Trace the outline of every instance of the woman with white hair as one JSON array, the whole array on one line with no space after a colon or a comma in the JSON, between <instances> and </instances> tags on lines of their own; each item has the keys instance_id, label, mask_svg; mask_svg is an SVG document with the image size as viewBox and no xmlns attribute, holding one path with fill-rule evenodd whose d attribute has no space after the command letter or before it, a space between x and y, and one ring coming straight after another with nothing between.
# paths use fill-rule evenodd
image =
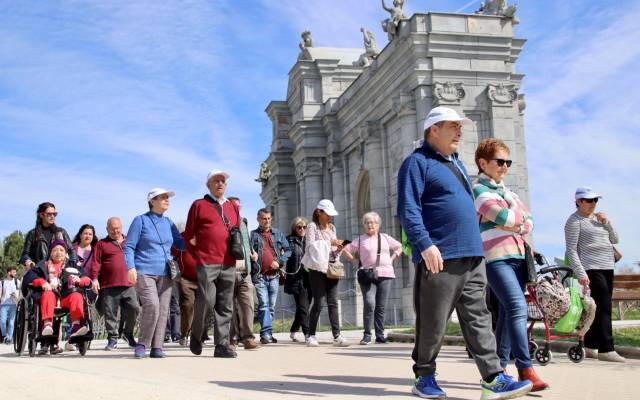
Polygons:
<instances>
[{"instance_id":1,"label":"woman with white hair","mask_svg":"<svg viewBox=\"0 0 640 400\"><path fill-rule=\"evenodd\" d=\"M393 268L393 260L403 252L401 243L386 233L380 233L381 217L375 212L371 211L364 214L362 221L365 233L353 239L351 243L346 246L343 252L346 258L353 262L354 259L358 258L358 266L357 279L362 292L364 303L363 313L364 333L360 345L370 345L372 340L371 329L373 324L375 328L375 343L387 343L384 333L384 320L386 304L395 274Z\"/></svg>"},{"instance_id":2,"label":"woman with white hair","mask_svg":"<svg viewBox=\"0 0 640 400\"><path fill-rule=\"evenodd\" d=\"M576 212L569 216L565 226L566 256L570 265L581 284L590 288L591 295L597 306L594 320L584 339L587 358L596 358L601 361L618 362L625 362L624 358L615 351L613 338L611 317L612 307L611 299L612 295L615 257L613 244L618 243L618 236L606 214L602 212L595 212L597 204L602 197L589 187L578 187L575 193Z\"/></svg>"}]
</instances>

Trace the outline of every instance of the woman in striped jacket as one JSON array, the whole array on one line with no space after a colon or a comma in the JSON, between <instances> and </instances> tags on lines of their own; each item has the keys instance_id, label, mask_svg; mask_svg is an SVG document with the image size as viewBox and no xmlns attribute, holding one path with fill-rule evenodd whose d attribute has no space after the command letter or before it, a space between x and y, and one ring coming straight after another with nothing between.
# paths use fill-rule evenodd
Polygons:
<instances>
[{"instance_id":1,"label":"woman in striped jacket","mask_svg":"<svg viewBox=\"0 0 640 400\"><path fill-rule=\"evenodd\" d=\"M479 174L473 188L476 209L479 215L480 228L486 260L487 281L501 304L496 330L497 353L505 370L512 353L514 357L520 380L530 379L534 385L532 391L544 390L548 385L539 378L533 368L528 346L527 325L527 309L524 292L526 282L525 243L524 235L529 234L533 228L533 217L519 197L505 186L503 181L512 162L509 158L509 148L499 139L490 138L482 141L476 150L475 161L479 169Z\"/></svg>"},{"instance_id":2,"label":"woman in striped jacket","mask_svg":"<svg viewBox=\"0 0 640 400\"><path fill-rule=\"evenodd\" d=\"M618 242L618 236L606 214L602 212L595 212L596 205L601 196L593 191L590 187L579 187L576 191L575 196L576 212L569 216L565 226L566 256L570 265L581 284L590 287L591 295L597 306L594 321L585 336L586 357L591 358L596 358L601 361L624 362L624 358L615 351L612 330L611 313L612 309L611 302L615 259L613 245Z\"/></svg>"}]
</instances>

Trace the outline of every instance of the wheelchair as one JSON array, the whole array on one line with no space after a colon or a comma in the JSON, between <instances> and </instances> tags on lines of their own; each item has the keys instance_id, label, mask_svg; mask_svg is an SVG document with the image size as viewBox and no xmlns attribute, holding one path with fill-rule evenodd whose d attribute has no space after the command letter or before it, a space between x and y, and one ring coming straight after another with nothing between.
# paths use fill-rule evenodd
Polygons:
<instances>
[{"instance_id":1,"label":"wheelchair","mask_svg":"<svg viewBox=\"0 0 640 400\"><path fill-rule=\"evenodd\" d=\"M26 346L31 357L36 356L37 345L39 342L43 346L57 345L61 335L62 322L69 313L69 309L57 307L54 310L53 326L54 334L51 336L41 336L42 327L41 312L40 308L39 297L35 295L36 291L31 287L29 287L27 294L20 299L17 305L13 336L14 352L20 357L23 353ZM91 288L81 288L80 291L83 297L83 302L85 321L89 329L86 335L70 337L68 342L76 345L79 351L80 355L84 356L94 338L93 329L92 313L90 311L91 302L89 300L88 292Z\"/></svg>"}]
</instances>

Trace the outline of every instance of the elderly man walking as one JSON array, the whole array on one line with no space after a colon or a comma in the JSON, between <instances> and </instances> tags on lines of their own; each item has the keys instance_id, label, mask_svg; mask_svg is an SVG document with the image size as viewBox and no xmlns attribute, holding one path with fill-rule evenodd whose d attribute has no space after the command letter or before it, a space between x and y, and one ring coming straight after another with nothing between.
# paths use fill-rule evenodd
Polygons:
<instances>
[{"instance_id":1,"label":"elderly man walking","mask_svg":"<svg viewBox=\"0 0 640 400\"><path fill-rule=\"evenodd\" d=\"M135 288L127 277L127 268L124 253L124 247L126 240L122 230L122 224L119 218L112 217L108 219L106 228L108 236L98 241L92 255L90 267L88 273L89 277L92 281L92 288L95 293L100 292L100 301L105 321L105 326L108 336L108 340L105 350L113 350L117 348L118 330L119 325L117 315L120 308L120 318L124 321L123 328L123 337L133 349L136 345L133 332L140 306Z\"/></svg>"},{"instance_id":2,"label":"elderly man walking","mask_svg":"<svg viewBox=\"0 0 640 400\"><path fill-rule=\"evenodd\" d=\"M532 389L532 383L528 380L517 382L503 372L496 351L496 344L491 328L491 318L485 303L486 272L482 259L484 254L472 194L472 185L465 168L456 153L462 136L462 123L471 121L458 115L456 111L445 107L436 107L430 111L424 124L425 143L403 162L398 175L398 216L411 244L415 264L414 303L416 314L415 344L412 355L416 380L412 393L423 398L445 398L446 394L436 383L436 359L441 347L447 322L454 307L457 311L464 338L482 376L482 400L515 398L524 395Z\"/></svg>"},{"instance_id":3,"label":"elderly man walking","mask_svg":"<svg viewBox=\"0 0 640 400\"><path fill-rule=\"evenodd\" d=\"M214 338L215 344L214 357L229 358L237 357L237 353L229 347L229 333L232 316L234 287L236 276L235 268L236 260L232 254L229 242L231 228L240 228L240 217L238 207L224 196L227 187L228 173L214 168L207 176L206 185L210 193L195 201L190 208L183 238L194 245L198 286L195 303L190 344L190 349L193 354L200 355L202 351L202 339L205 332L207 310L210 306L214 311Z\"/></svg>"}]
</instances>

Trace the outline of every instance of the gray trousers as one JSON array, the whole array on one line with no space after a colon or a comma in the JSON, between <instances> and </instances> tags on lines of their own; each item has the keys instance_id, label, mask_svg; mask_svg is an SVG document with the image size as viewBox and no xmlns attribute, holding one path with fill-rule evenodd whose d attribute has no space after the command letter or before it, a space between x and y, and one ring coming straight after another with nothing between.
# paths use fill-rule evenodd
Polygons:
<instances>
[{"instance_id":1,"label":"gray trousers","mask_svg":"<svg viewBox=\"0 0 640 400\"><path fill-rule=\"evenodd\" d=\"M101 289L100 293L102 306L104 314L105 326L109 339L117 339L119 336L118 308L120 311L120 319L124 321L124 325L123 333L132 337L137 317L140 310L140 306L135 287L118 286Z\"/></svg>"},{"instance_id":2,"label":"gray trousers","mask_svg":"<svg viewBox=\"0 0 640 400\"><path fill-rule=\"evenodd\" d=\"M412 355L414 362L413 369L416 377L433 374L436 370L436 359L441 348L448 320L454 309L456 309L463 335L468 348L483 379L502 371L499 358L496 353L496 344L491 325L491 316L487 308L485 299L486 277L485 267L480 256L445 260L443 271L437 274L430 273L425 267L424 261L420 262L415 268L414 305L416 313L416 324L415 343Z\"/></svg>"},{"instance_id":3,"label":"gray trousers","mask_svg":"<svg viewBox=\"0 0 640 400\"><path fill-rule=\"evenodd\" d=\"M137 278L136 288L142 307L138 339L138 343L143 345L147 348L163 349L165 332L172 290L172 282L169 277L152 275L139 274Z\"/></svg>"},{"instance_id":4,"label":"gray trousers","mask_svg":"<svg viewBox=\"0 0 640 400\"><path fill-rule=\"evenodd\" d=\"M250 275L246 274L242 276L243 274L236 273L236 279L234 291L234 300L233 315L230 330L230 338L239 340L240 341L254 338L253 331L254 309L254 300L253 293L255 289Z\"/></svg>"},{"instance_id":5,"label":"gray trousers","mask_svg":"<svg viewBox=\"0 0 640 400\"><path fill-rule=\"evenodd\" d=\"M215 325L214 328L214 341L215 345L227 345L229 341L229 332L233 309L233 294L236 277L235 266L211 265L197 265L198 289L196 295L191 335L191 341L200 342L207 326L206 321L209 308L213 308Z\"/></svg>"}]
</instances>

